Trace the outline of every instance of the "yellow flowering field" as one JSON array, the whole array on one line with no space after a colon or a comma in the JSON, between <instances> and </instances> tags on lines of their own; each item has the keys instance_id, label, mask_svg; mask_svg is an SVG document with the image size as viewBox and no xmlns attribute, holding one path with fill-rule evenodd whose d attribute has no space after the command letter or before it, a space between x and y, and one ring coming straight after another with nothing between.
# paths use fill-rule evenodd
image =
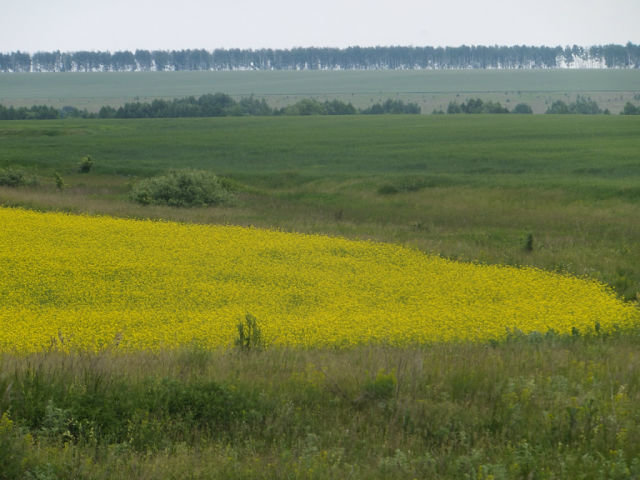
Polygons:
<instances>
[{"instance_id":1,"label":"yellow flowering field","mask_svg":"<svg viewBox=\"0 0 640 480\"><path fill-rule=\"evenodd\" d=\"M69 215L0 208L0 351L32 352L52 348L95 350L116 346L124 350L172 348L190 344L212 347L232 346L238 321L248 312L257 318L267 343L297 346L344 346L372 342L399 344L450 341L477 341L504 337L507 330L571 332L572 327L591 332L597 322L604 330L633 325L640 321L638 309L620 301L604 286L595 282L533 269L458 263L394 245L229 226L196 225Z\"/></svg>"}]
</instances>

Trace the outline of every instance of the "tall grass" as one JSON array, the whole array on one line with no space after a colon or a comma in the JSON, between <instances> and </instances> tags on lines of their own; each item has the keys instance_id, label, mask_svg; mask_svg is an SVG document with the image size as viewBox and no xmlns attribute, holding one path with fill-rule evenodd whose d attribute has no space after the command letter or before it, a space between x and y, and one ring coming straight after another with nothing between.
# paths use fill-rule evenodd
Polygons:
<instances>
[{"instance_id":1,"label":"tall grass","mask_svg":"<svg viewBox=\"0 0 640 480\"><path fill-rule=\"evenodd\" d=\"M638 333L588 337L513 336L504 343L489 345L437 345L415 349L367 347L339 351L271 349L257 352L184 350L172 352L125 354L110 351L99 355L64 355L53 352L25 357L1 356L0 411L7 414L0 436L17 450L25 472L50 472L52 478L114 478L127 473L150 479L164 471L163 478L249 478L490 478L578 478L602 471L602 478L632 478L640 473L640 425L635 406L640 397L640 362Z\"/></svg>"}]
</instances>

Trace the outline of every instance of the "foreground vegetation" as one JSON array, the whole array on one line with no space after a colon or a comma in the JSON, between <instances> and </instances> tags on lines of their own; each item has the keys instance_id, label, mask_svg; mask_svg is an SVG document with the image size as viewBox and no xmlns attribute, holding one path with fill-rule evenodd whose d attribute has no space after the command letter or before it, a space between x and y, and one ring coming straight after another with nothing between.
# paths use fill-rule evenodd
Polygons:
<instances>
[{"instance_id":1,"label":"foreground vegetation","mask_svg":"<svg viewBox=\"0 0 640 480\"><path fill-rule=\"evenodd\" d=\"M341 351L326 350L206 351L193 348L172 352L122 354L115 351L97 355L48 353L24 357L0 356L0 463L4 467L0 477L49 479L172 478L322 478L627 479L640 476L640 421L636 407L640 397L640 343L637 332L622 336L560 337L515 336L496 345L435 345L423 348L362 347Z\"/></svg>"}]
</instances>

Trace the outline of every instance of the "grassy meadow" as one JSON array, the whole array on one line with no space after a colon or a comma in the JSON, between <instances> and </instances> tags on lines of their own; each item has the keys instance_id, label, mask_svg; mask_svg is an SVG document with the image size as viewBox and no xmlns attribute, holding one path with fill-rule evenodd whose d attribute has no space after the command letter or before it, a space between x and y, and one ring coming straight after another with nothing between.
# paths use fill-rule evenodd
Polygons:
<instances>
[{"instance_id":1,"label":"grassy meadow","mask_svg":"<svg viewBox=\"0 0 640 480\"><path fill-rule=\"evenodd\" d=\"M439 344L424 348L361 347L344 350L269 349L261 352L207 351L195 348L169 352L142 352L124 355L109 351L98 355L47 353L22 357L0 355L0 409L5 412L0 421L0 458L3 478L90 479L116 479L125 476L142 479L327 479L331 478L376 479L434 478L439 479L631 479L640 476L640 423L636 406L640 396L640 361L637 335L590 337L515 337L498 345L476 344Z\"/></svg>"},{"instance_id":2,"label":"grassy meadow","mask_svg":"<svg viewBox=\"0 0 640 480\"><path fill-rule=\"evenodd\" d=\"M103 104L117 107L132 101L150 101L155 98L171 99L190 95L199 96L206 93L222 92L237 97L253 95L265 99L272 107L283 107L304 98L314 98L321 101L337 99L352 103L359 109L392 98L419 104L424 113L430 113L435 109L446 109L448 101L479 97L485 100L499 101L511 110L517 103L525 102L531 105L535 113L543 113L554 100L573 101L576 94L593 97L603 109L607 108L613 113L619 113L627 101L637 102L640 91L640 72L633 70L506 70L392 70L388 71L283 71L141 72L4 74L0 76L0 104L29 107L35 104L44 104L60 108L67 105L96 112Z\"/></svg>"},{"instance_id":3,"label":"grassy meadow","mask_svg":"<svg viewBox=\"0 0 640 480\"><path fill-rule=\"evenodd\" d=\"M181 478L280 478L605 479L640 478L640 328L604 328L596 324L566 334L511 331L499 340L395 346L381 342L347 348L250 344L245 346L205 348L195 342L172 349L124 351L116 331L113 343L97 353L65 349L67 333L60 330L43 352L0 354L0 478L42 479ZM38 179L38 185L0 188L0 205L39 210L167 220L199 224L235 225L392 243L466 263L527 265L602 281L634 309L640 292L640 117L609 116L476 116L298 117L0 122L0 168L21 168ZM134 204L128 197L132 186L142 179L178 168L208 169L228 179L235 189L233 203L219 207L180 208ZM49 265L65 265L63 251L82 244L82 237L63 229L55 242L65 242L56 255L45 255L38 239L11 234L0 263L7 272L33 264L28 274L45 298L38 306L44 312L50 299L63 295L42 271ZM571 94L597 91L597 72L584 72ZM136 279L136 270L117 263L115 270L105 269L103 281L120 271ZM499 92L516 71L485 82ZM78 173L78 164L86 154L95 161L90 173ZM634 78L626 83L620 76L619 97L637 89ZM464 291L464 275L447 289L455 296ZM103 291L78 284L84 299ZM580 72L534 72L538 75L576 75ZM446 72L413 72L415 76L440 73L444 89ZM53 100L56 82L42 90ZM230 329L227 342L232 345L239 333ZM64 188L56 188L55 172L64 180ZM527 89L521 80L507 92ZM78 74L74 81L83 82L94 74ZM86 247L100 250L100 237ZM72 276L71 261L60 269ZM397 79L388 88L402 91Z\"/></svg>"},{"instance_id":4,"label":"grassy meadow","mask_svg":"<svg viewBox=\"0 0 640 480\"><path fill-rule=\"evenodd\" d=\"M640 119L635 117L575 116L464 116L387 116L376 118L250 118L96 121L6 122L0 126L0 138L3 154L0 167L22 166L42 178L40 187L0 188L0 199L4 204L120 216L163 218L189 222L249 225L308 233L318 233L403 244L453 259L496 264L529 265L591 277L612 285L624 298L634 299L640 290L640 264L639 177ZM216 208L177 209L133 204L127 194L137 180L173 168L207 169L235 180L239 189L235 205ZM95 160L94 170L89 175L76 173L79 160L89 153ZM56 191L52 173L59 172L67 184L63 192ZM534 243L531 251L523 248L530 233Z\"/></svg>"}]
</instances>

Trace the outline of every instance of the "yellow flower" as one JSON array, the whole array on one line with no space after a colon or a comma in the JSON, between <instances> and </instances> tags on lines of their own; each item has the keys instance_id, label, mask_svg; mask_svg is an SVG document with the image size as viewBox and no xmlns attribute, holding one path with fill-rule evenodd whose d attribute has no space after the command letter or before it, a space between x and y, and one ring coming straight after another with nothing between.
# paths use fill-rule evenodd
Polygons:
<instances>
[{"instance_id":1,"label":"yellow flower","mask_svg":"<svg viewBox=\"0 0 640 480\"><path fill-rule=\"evenodd\" d=\"M248 312L256 316L267 343L297 346L347 346L375 342L403 345L413 343L486 340L504 337L508 329L544 332L551 328L560 333L592 331L597 322L603 331L637 325L640 317L636 308L618 300L607 287L597 282L533 269L458 263L395 245L238 227L184 224L81 216L0 208L0 351L34 352L49 348L96 350L115 347L124 350L174 348L192 343L208 347L233 346L237 322Z\"/></svg>"}]
</instances>

